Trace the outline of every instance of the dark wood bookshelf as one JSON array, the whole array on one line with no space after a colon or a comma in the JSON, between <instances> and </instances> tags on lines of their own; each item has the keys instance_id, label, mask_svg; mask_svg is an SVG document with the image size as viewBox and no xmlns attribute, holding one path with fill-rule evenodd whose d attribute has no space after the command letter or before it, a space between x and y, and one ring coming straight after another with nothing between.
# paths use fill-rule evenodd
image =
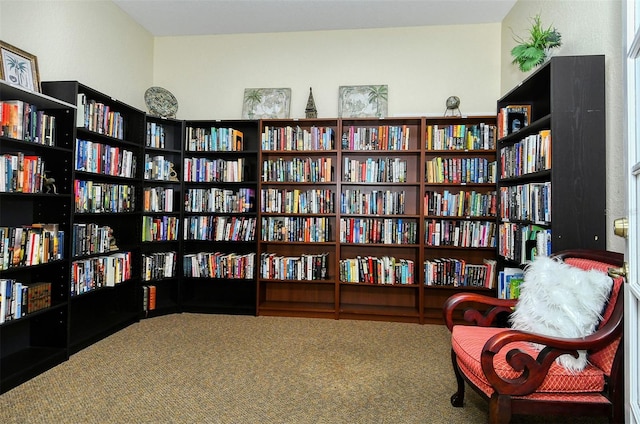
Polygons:
<instances>
[{"instance_id":1,"label":"dark wood bookshelf","mask_svg":"<svg viewBox=\"0 0 640 424\"><path fill-rule=\"evenodd\" d=\"M24 111L27 104L55 119L55 131L53 135L53 146L45 140L43 144L28 140L32 133L28 128L22 125L22 132L15 137L6 135L0 136L0 156L23 154L27 156L37 156L43 163L47 176L55 178L57 191L48 193L42 189L35 189L31 192L23 192L11 187L0 192L0 227L10 229L40 223L57 224L59 230L64 232L64 247L59 258L32 265L21 263L14 266L10 262L7 269L0 270L0 280L12 280L30 287L37 282L51 282L50 306L32 312L24 311L22 316L6 317L0 328L0 394L5 392L27 380L66 360L69 356L68 343L69 270L70 220L72 197L71 169L73 156L73 139L70 132L74 118L75 106L47 95L22 89L0 80L0 102L15 100L23 102L17 107ZM7 307L7 297L2 293L3 307ZM40 170L36 170L33 176L41 179Z\"/></svg>"},{"instance_id":2,"label":"dark wood bookshelf","mask_svg":"<svg viewBox=\"0 0 640 424\"><path fill-rule=\"evenodd\" d=\"M575 248L606 250L606 153L605 58L603 54L582 56L554 56L496 102L498 111L510 104L531 105L531 121L529 125L499 139L498 163L501 151L524 139L548 130L551 135L551 168L515 176L498 180L498 189L521 185L547 183L551 185L551 220L543 221L498 215L499 225L515 224L519 228L523 226L536 225L551 231L551 253ZM502 256L501 246L506 241L501 240L498 250L499 266L521 266L531 257L513 258Z\"/></svg>"},{"instance_id":3,"label":"dark wood bookshelf","mask_svg":"<svg viewBox=\"0 0 640 424\"><path fill-rule=\"evenodd\" d=\"M139 258L140 246L142 189L143 151L145 132L145 113L110 96L77 81L50 81L41 83L44 93L75 105L76 109L71 121L73 125L69 130L73 145L73 159L82 159L84 151L79 149L80 140L100 145L105 153L103 157L95 158L95 162L102 160L101 166L106 166L107 147L117 149L120 154L125 150L130 152L132 160L128 167L124 168L124 157L119 157L122 170L117 175L106 172L83 171L81 162L73 163L68 172L73 183L80 181L104 184L105 190L113 186L128 186L135 205L130 211L79 212L72 203L70 220L71 228L75 225L96 224L112 228L118 249L104 251L100 254L70 256L70 280L73 285L74 264L79 261L92 261L97 264L98 258L130 252L130 277L112 287L100 282L97 278L88 283L92 288L85 292L73 293L69 299L69 352L73 353L139 320L141 299ZM71 233L69 245L74 241ZM90 265L80 262L82 267Z\"/></svg>"}]
</instances>

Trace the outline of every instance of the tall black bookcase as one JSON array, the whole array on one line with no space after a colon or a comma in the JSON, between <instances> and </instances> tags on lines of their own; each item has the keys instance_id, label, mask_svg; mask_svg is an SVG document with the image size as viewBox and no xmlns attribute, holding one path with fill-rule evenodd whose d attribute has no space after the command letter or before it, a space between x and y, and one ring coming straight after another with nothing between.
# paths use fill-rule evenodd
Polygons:
<instances>
[{"instance_id":1,"label":"tall black bookcase","mask_svg":"<svg viewBox=\"0 0 640 424\"><path fill-rule=\"evenodd\" d=\"M182 259L182 213L184 201L184 194L182 188L182 152L184 128L184 121L147 115L144 153L141 244L142 256L141 270L142 288L142 308L143 318L178 312L180 308L180 282Z\"/></svg>"},{"instance_id":2,"label":"tall black bookcase","mask_svg":"<svg viewBox=\"0 0 640 424\"><path fill-rule=\"evenodd\" d=\"M27 292L23 292L26 299L38 299L38 304L25 303L20 311L5 309L0 325L0 394L67 359L68 355L69 257L71 204L73 200L71 172L73 152L73 139L74 105L42 94L24 90L0 81L0 102L12 102L18 115L14 131L3 128L0 137L0 159L5 176L0 178L0 280L4 280L1 306L5 308L18 298L13 290L8 290L7 280L16 288L16 283L29 287ZM46 189L40 181L46 174L47 178L55 178L55 189ZM38 228L37 224L45 224L50 229ZM55 118L55 125L51 124L47 117ZM54 250L54 235L59 236Z\"/></svg>"},{"instance_id":3,"label":"tall black bookcase","mask_svg":"<svg viewBox=\"0 0 640 424\"><path fill-rule=\"evenodd\" d=\"M257 121L253 120L187 120L185 126L182 173L184 199L183 210L182 272L180 304L182 311L239 314L256 314L256 278L258 267L256 255L257 219L257 202L258 150L260 143Z\"/></svg>"},{"instance_id":4,"label":"tall black bookcase","mask_svg":"<svg viewBox=\"0 0 640 424\"><path fill-rule=\"evenodd\" d=\"M527 126L505 130L498 144L498 164L499 230L498 256L504 266L518 266L530 259L534 246L538 250L545 247L549 253L575 248L606 249L606 139L605 110L605 55L583 56L556 56L541 66L521 83L496 102L499 113L509 106L523 107L528 111ZM535 228L548 234L547 243L539 246L526 241L527 229ZM529 193L528 199L521 193Z\"/></svg>"},{"instance_id":5,"label":"tall black bookcase","mask_svg":"<svg viewBox=\"0 0 640 424\"><path fill-rule=\"evenodd\" d=\"M140 267L140 251L143 149L145 136L145 113L76 81L42 82L42 91L77 106L75 125L71 135L74 142L74 156L71 174L74 200L71 217L71 246L69 316L69 351L73 353L138 320L141 308Z\"/></svg>"}]
</instances>

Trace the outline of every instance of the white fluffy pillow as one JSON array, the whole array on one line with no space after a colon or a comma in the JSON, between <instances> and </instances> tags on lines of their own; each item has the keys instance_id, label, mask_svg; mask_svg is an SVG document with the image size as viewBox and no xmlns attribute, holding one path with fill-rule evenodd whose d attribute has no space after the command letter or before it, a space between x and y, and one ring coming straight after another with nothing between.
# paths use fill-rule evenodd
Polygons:
<instances>
[{"instance_id":1,"label":"white fluffy pillow","mask_svg":"<svg viewBox=\"0 0 640 424\"><path fill-rule=\"evenodd\" d=\"M538 257L525 268L524 281L520 287L520 296L514 312L509 319L513 329L557 337L575 338L584 337L593 333L599 322L612 285L612 279L605 274L595 270L586 271L552 258ZM562 355L556 360L570 372L580 372L587 364L586 351L579 351L579 359L569 355Z\"/></svg>"}]
</instances>

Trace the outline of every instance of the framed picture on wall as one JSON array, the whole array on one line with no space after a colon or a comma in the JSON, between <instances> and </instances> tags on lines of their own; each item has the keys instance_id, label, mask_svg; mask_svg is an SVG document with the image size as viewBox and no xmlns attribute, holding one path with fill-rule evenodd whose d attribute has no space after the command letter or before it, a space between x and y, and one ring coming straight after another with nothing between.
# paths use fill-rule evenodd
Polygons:
<instances>
[{"instance_id":1,"label":"framed picture on wall","mask_svg":"<svg viewBox=\"0 0 640 424\"><path fill-rule=\"evenodd\" d=\"M36 56L0 40L0 57L1 61L0 68L0 78L11 84L16 85L31 91L40 92L40 85L39 74Z\"/></svg>"},{"instance_id":2,"label":"framed picture on wall","mask_svg":"<svg viewBox=\"0 0 640 424\"><path fill-rule=\"evenodd\" d=\"M247 119L282 118L289 118L291 95L291 88L247 88L244 92L242 118Z\"/></svg>"},{"instance_id":3,"label":"framed picture on wall","mask_svg":"<svg viewBox=\"0 0 640 424\"><path fill-rule=\"evenodd\" d=\"M361 85L357 86L339 86L339 105L338 116L342 118L369 117L383 118L387 116L388 89L388 85Z\"/></svg>"}]
</instances>

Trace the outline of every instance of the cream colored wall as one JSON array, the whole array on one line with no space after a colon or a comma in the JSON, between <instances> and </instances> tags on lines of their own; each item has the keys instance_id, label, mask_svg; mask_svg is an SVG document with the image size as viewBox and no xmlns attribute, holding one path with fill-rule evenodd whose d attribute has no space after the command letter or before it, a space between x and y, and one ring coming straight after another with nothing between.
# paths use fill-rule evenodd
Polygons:
<instances>
[{"instance_id":1,"label":"cream colored wall","mask_svg":"<svg viewBox=\"0 0 640 424\"><path fill-rule=\"evenodd\" d=\"M287 33L154 38L110 1L24 1L0 0L0 38L38 56L41 80L77 80L145 111L143 92L151 85L160 85L172 91L180 103L178 117L184 119L232 119L241 117L243 88L260 87L292 87L291 118L303 118L309 87L313 87L319 117L337 117L339 85L389 84L389 116L442 115L446 97L457 94L462 100L461 109L464 114L495 113L495 100L526 76L510 64L510 50L514 45L511 29L518 34L525 33L529 18L540 11L544 23L556 25L563 35L564 44L557 54L605 54L607 82L607 189L608 223L625 214L623 161L621 0L519 0L502 24ZM610 232L607 245L611 250L624 251L624 244Z\"/></svg>"},{"instance_id":2,"label":"cream colored wall","mask_svg":"<svg viewBox=\"0 0 640 424\"><path fill-rule=\"evenodd\" d=\"M623 92L622 25L622 4L620 0L557 0L549 1L519 0L503 21L502 26L501 94L505 93L527 76L511 64L510 50L516 44L512 34L525 35L529 22L529 18L540 12L544 26L553 25L561 32L564 44L555 53L561 55L605 54L606 102L607 188L607 249L624 253L624 241L613 234L613 220L626 215L625 200L626 196L624 166ZM584 205L586 210L590 205Z\"/></svg>"},{"instance_id":3,"label":"cream colored wall","mask_svg":"<svg viewBox=\"0 0 640 424\"><path fill-rule=\"evenodd\" d=\"M303 118L310 87L312 87L319 117L338 117L338 90L340 85L387 84L389 91L389 116L443 115L446 99L450 94L461 97L461 110L463 114L495 113L495 101L499 92L500 24L463 25L363 30L178 37L161 37L155 39L154 70L154 83L173 91L179 102L178 117L184 119L235 119L241 117L244 88L287 87L292 89L290 118Z\"/></svg>"},{"instance_id":4,"label":"cream colored wall","mask_svg":"<svg viewBox=\"0 0 640 424\"><path fill-rule=\"evenodd\" d=\"M1 0L0 5L0 39L37 56L41 80L76 80L126 103L144 110L144 90L152 85L153 71L153 37L110 1L21 1Z\"/></svg>"}]
</instances>

